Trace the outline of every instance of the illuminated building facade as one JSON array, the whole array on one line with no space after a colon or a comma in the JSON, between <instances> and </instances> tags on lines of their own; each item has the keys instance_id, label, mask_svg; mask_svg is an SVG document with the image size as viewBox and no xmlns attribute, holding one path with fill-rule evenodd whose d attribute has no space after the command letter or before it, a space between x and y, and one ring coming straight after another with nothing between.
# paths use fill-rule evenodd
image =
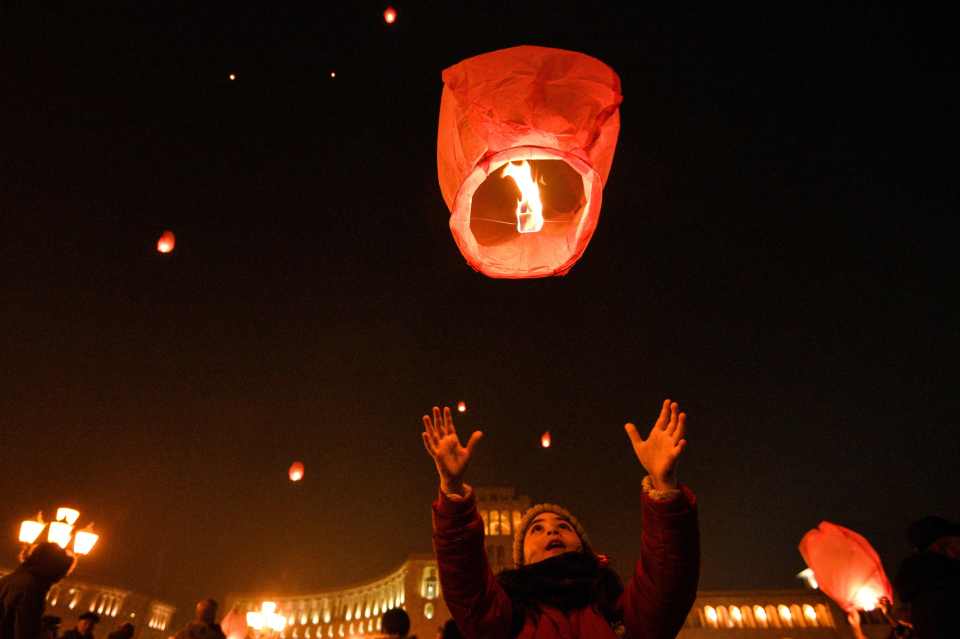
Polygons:
<instances>
[{"instance_id":1,"label":"illuminated building facade","mask_svg":"<svg viewBox=\"0 0 960 639\"><path fill-rule=\"evenodd\" d=\"M484 522L485 543L488 559L491 569L495 574L504 569L514 568L512 555L514 532L519 525L523 514L531 505L529 497L517 495L514 487L502 487L484 486L475 488L479 512Z\"/></svg>"},{"instance_id":2,"label":"illuminated building facade","mask_svg":"<svg viewBox=\"0 0 960 639\"><path fill-rule=\"evenodd\" d=\"M80 615L86 612L96 612L102 619L96 629L96 635L104 637L124 623L129 622L135 625L135 639L165 639L173 633L172 621L176 609L173 605L126 589L67 578L53 585L47 595L44 615L56 615L62 619L60 627L62 632L75 626ZM7 574L9 570L0 569L0 576Z\"/></svg>"},{"instance_id":3,"label":"illuminated building facade","mask_svg":"<svg viewBox=\"0 0 960 639\"><path fill-rule=\"evenodd\" d=\"M410 634L423 639L430 639L436 636L438 627L450 616L442 598L436 561L432 555L412 555L400 567L383 577L358 585L341 589L294 595L252 594L228 595L224 612L235 608L242 613L260 610L263 601L276 602L276 612L286 617L287 626L279 635L280 639L337 639L362 637L380 632L383 612L399 606L407 612L411 621Z\"/></svg>"}]
</instances>

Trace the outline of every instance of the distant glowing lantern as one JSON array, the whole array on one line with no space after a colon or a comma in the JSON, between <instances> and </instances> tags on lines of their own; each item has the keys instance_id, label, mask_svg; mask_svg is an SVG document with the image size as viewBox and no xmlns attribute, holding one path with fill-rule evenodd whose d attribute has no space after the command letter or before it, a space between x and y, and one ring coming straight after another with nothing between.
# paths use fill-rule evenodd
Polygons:
<instances>
[{"instance_id":1,"label":"distant glowing lantern","mask_svg":"<svg viewBox=\"0 0 960 639\"><path fill-rule=\"evenodd\" d=\"M175 245L175 237L173 232L169 230L165 230L161 235L157 242L157 248L158 252L165 254L171 253L174 249Z\"/></svg>"},{"instance_id":2,"label":"distant glowing lantern","mask_svg":"<svg viewBox=\"0 0 960 639\"><path fill-rule=\"evenodd\" d=\"M290 466L288 474L291 481L296 482L300 481L303 478L305 470L303 462L296 461Z\"/></svg>"},{"instance_id":3,"label":"distant glowing lantern","mask_svg":"<svg viewBox=\"0 0 960 639\"><path fill-rule=\"evenodd\" d=\"M465 413L467 409L466 403L463 401L459 401L457 405L457 411L461 413Z\"/></svg>"},{"instance_id":4,"label":"distant glowing lantern","mask_svg":"<svg viewBox=\"0 0 960 639\"><path fill-rule=\"evenodd\" d=\"M249 630L249 625L246 619L246 615L240 613L237 608L232 608L222 619L220 623L221 629L227 639L243 639L248 636ZM247 615L252 614L260 614L256 613L248 612Z\"/></svg>"},{"instance_id":5,"label":"distant glowing lantern","mask_svg":"<svg viewBox=\"0 0 960 639\"><path fill-rule=\"evenodd\" d=\"M866 539L852 530L824 521L818 527L806 533L799 544L800 553L812 571L821 590L829 596L847 613L857 609L870 611L877 607L881 597L893 602L893 592L878 555Z\"/></svg>"},{"instance_id":6,"label":"distant glowing lantern","mask_svg":"<svg viewBox=\"0 0 960 639\"><path fill-rule=\"evenodd\" d=\"M551 446L552 442L550 431L549 430L544 432L541 436L540 441L542 448L548 448Z\"/></svg>"},{"instance_id":7,"label":"distant glowing lantern","mask_svg":"<svg viewBox=\"0 0 960 639\"><path fill-rule=\"evenodd\" d=\"M490 277L515 279L564 275L583 254L599 220L603 188L610 172L619 129L620 80L616 73L602 61L577 52L523 45L470 58L444 70L438 134L438 175L444 200L451 214L449 223L453 237L470 266Z\"/></svg>"},{"instance_id":8,"label":"distant glowing lantern","mask_svg":"<svg viewBox=\"0 0 960 639\"><path fill-rule=\"evenodd\" d=\"M228 77L230 78L228 79L232 81L236 80L236 75L232 73L230 73Z\"/></svg>"},{"instance_id":9,"label":"distant glowing lantern","mask_svg":"<svg viewBox=\"0 0 960 639\"><path fill-rule=\"evenodd\" d=\"M388 24L392 24L396 21L397 17L397 12L392 6L388 6L383 14L384 21Z\"/></svg>"},{"instance_id":10,"label":"distant glowing lantern","mask_svg":"<svg viewBox=\"0 0 960 639\"><path fill-rule=\"evenodd\" d=\"M336 78L336 73L335 71L331 71L329 75L330 75L330 78Z\"/></svg>"}]
</instances>

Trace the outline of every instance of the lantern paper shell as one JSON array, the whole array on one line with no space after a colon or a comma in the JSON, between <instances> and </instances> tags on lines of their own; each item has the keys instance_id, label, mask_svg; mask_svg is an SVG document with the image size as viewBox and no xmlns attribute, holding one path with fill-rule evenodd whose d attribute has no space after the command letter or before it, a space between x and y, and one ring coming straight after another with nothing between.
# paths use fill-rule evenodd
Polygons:
<instances>
[{"instance_id":1,"label":"lantern paper shell","mask_svg":"<svg viewBox=\"0 0 960 639\"><path fill-rule=\"evenodd\" d=\"M157 242L157 251L164 254L171 253L175 247L175 236L173 232L169 230L165 230L161 235Z\"/></svg>"},{"instance_id":2,"label":"lantern paper shell","mask_svg":"<svg viewBox=\"0 0 960 639\"><path fill-rule=\"evenodd\" d=\"M470 58L444 70L438 134L438 176L443 196L451 215L449 222L453 237L470 266L491 277L516 279L563 275L576 263L588 245L599 218L603 188L611 168L619 129L620 79L604 62L578 52L523 45ZM507 163L529 161L543 201L543 227L534 232L518 230L520 190L513 180L502 178Z\"/></svg>"},{"instance_id":3,"label":"lantern paper shell","mask_svg":"<svg viewBox=\"0 0 960 639\"><path fill-rule=\"evenodd\" d=\"M540 442L542 448L548 448L551 446L552 442L550 431L546 431L541 435Z\"/></svg>"},{"instance_id":4,"label":"lantern paper shell","mask_svg":"<svg viewBox=\"0 0 960 639\"><path fill-rule=\"evenodd\" d=\"M466 403L463 401L459 401L457 405L457 411L461 413L465 413L467 409Z\"/></svg>"},{"instance_id":5,"label":"lantern paper shell","mask_svg":"<svg viewBox=\"0 0 960 639\"><path fill-rule=\"evenodd\" d=\"M249 628L244 614L240 613L238 609L233 608L223 617L220 623L220 627L227 639L244 639L248 634Z\"/></svg>"},{"instance_id":6,"label":"lantern paper shell","mask_svg":"<svg viewBox=\"0 0 960 639\"><path fill-rule=\"evenodd\" d=\"M861 609L869 610L876 606L877 600L882 596L893 602L893 593L879 557L867 540L856 532L824 520L818 527L806 533L799 544L799 551L812 571L821 590L829 596L846 612Z\"/></svg>"},{"instance_id":7,"label":"lantern paper shell","mask_svg":"<svg viewBox=\"0 0 960 639\"><path fill-rule=\"evenodd\" d=\"M298 482L303 478L305 470L303 463L299 461L295 461L290 467L288 473L289 479L294 482Z\"/></svg>"}]
</instances>

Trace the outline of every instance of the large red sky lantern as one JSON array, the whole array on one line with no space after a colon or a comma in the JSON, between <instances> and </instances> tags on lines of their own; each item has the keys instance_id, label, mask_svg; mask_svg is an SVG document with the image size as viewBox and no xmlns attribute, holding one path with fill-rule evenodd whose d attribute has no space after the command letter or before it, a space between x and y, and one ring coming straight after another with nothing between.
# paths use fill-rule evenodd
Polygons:
<instances>
[{"instance_id":1,"label":"large red sky lantern","mask_svg":"<svg viewBox=\"0 0 960 639\"><path fill-rule=\"evenodd\" d=\"M490 277L515 279L564 275L585 251L599 219L603 188L611 168L619 129L620 81L618 75L602 61L577 52L533 46L520 46L472 57L444 70L438 134L438 176L443 196L451 215L449 223L454 239L470 266Z\"/></svg>"},{"instance_id":2,"label":"large red sky lantern","mask_svg":"<svg viewBox=\"0 0 960 639\"><path fill-rule=\"evenodd\" d=\"M872 610L878 606L880 598L885 597L892 603L893 592L878 555L867 540L856 532L824 520L818 527L806 533L799 544L799 551L812 571L820 589L829 596L846 612L857 610Z\"/></svg>"}]
</instances>

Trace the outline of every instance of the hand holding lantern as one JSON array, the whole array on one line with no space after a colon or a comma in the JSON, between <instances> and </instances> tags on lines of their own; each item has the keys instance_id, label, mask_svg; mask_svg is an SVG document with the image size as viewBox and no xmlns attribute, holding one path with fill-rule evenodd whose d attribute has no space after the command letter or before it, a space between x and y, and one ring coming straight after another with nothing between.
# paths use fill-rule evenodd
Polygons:
<instances>
[{"instance_id":1,"label":"hand holding lantern","mask_svg":"<svg viewBox=\"0 0 960 639\"><path fill-rule=\"evenodd\" d=\"M464 448L461 444L454 425L449 407L443 408L442 416L439 407L434 407L431 415L423 415L424 430L422 437L427 452L434 460L440 479L441 489L446 493L463 494L463 478L474 450L483 435L482 431L473 432Z\"/></svg>"},{"instance_id":2,"label":"hand holding lantern","mask_svg":"<svg viewBox=\"0 0 960 639\"><path fill-rule=\"evenodd\" d=\"M663 402L661 411L647 438L643 440L634 424L626 423L625 429L630 439L637 458L649 474L655 488L659 490L678 488L677 465L679 457L686 445L685 432L686 413L678 412L678 404L668 399Z\"/></svg>"}]
</instances>

